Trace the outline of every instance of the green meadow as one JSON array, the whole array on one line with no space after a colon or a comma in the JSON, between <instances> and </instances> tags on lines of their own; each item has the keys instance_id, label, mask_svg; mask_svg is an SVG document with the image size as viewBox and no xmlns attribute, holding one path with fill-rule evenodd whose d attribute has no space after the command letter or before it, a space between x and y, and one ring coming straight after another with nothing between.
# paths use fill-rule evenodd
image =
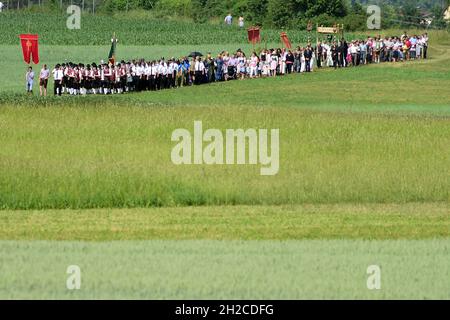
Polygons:
<instances>
[{"instance_id":1,"label":"green meadow","mask_svg":"<svg viewBox=\"0 0 450 320\"><path fill-rule=\"evenodd\" d=\"M449 202L450 120L449 116L450 78L450 52L444 45L437 45L430 50L432 59L426 61L379 65L341 70L325 70L314 73L267 79L247 80L162 91L118 96L28 98L17 93L6 93L0 106L1 151L0 207L4 209L39 209L140 207L201 205L270 205L316 203L380 203ZM258 165L174 165L170 158L172 148L171 133L178 128L185 128L192 132L194 120L202 120L204 129L217 128L223 131L229 128L280 128L280 171L275 177L260 176Z\"/></svg>"},{"instance_id":2,"label":"green meadow","mask_svg":"<svg viewBox=\"0 0 450 320\"><path fill-rule=\"evenodd\" d=\"M97 208L205 205L269 205L315 203L396 203L449 201L450 180L448 174L450 154L450 122L448 117L428 115L424 116L399 114L335 113L306 111L299 108L269 108L250 106L227 107L227 113L220 107L140 107L107 105L100 107L3 107L0 111L2 133L0 137L1 151L0 207L8 209ZM176 143L171 141L171 132L178 128L186 128L192 132L194 120L202 120L204 128L280 128L280 169L276 176L260 176L261 165L176 165L170 159L172 149Z\"/></svg>"},{"instance_id":3,"label":"green meadow","mask_svg":"<svg viewBox=\"0 0 450 320\"><path fill-rule=\"evenodd\" d=\"M377 65L341 70L324 69L308 74L221 83L154 92L107 96L71 97L52 97L52 83L49 97L30 96L24 94L26 65L21 61L20 49L13 37L24 16L15 21L9 16L3 22L6 31L1 35L0 86L0 298L94 299L99 298L194 299L215 298L240 299L361 298L366 299L449 298L448 240L450 235L450 39L446 32L430 32L429 60ZM274 176L260 176L260 165L174 165L170 156L175 143L170 140L174 129L185 128L192 133L195 120L202 121L204 129L280 129L279 173ZM233 29L223 36L219 27L212 27L207 38L177 38L167 43L145 36L146 46L139 46L135 37L118 44L118 59L169 57L185 55L194 50L216 53L223 50L251 49ZM80 33L67 34L67 45L51 35L59 29L53 25L41 29L36 22L33 30L42 30L41 65L69 61L88 63L106 58L110 45L96 36L85 40ZM81 291L71 291L66 289L67 265L80 265L83 277ZM383 273L382 290L367 290L367 265L380 264ZM109 20L103 17L97 21L101 30L108 30ZM181 23L173 26L179 32L196 26ZM274 39L268 46L278 46Z\"/></svg>"},{"instance_id":4,"label":"green meadow","mask_svg":"<svg viewBox=\"0 0 450 320\"><path fill-rule=\"evenodd\" d=\"M450 262L448 258L450 243L448 239L424 240L394 240L380 241L346 240L233 241L193 240L179 241L165 240L94 242L74 241L1 241L0 298L7 299L188 299L196 300L211 299L370 299L450 299ZM66 284L69 277L67 270L69 266L79 266L81 282L79 290L68 290ZM379 271L379 289L373 289L371 275L375 266Z\"/></svg>"}]
</instances>

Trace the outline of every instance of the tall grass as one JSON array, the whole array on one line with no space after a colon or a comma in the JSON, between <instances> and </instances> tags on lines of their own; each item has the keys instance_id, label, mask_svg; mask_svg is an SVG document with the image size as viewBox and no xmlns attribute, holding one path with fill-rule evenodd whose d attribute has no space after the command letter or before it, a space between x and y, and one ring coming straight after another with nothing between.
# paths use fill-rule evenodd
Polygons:
<instances>
[{"instance_id":1,"label":"tall grass","mask_svg":"<svg viewBox=\"0 0 450 320\"><path fill-rule=\"evenodd\" d=\"M0 108L0 207L6 209L128 207L195 205L273 204L367 202L426 202L449 201L450 179L448 173L450 133L449 118L389 115L321 113L299 110L250 107L229 107L225 113L220 107L185 108L181 107L141 108L122 106L102 106L81 108L59 107L41 108ZM170 141L171 133L175 128L187 128L192 131L193 120L202 120L205 128L280 128L280 173L274 177L259 176L259 166L239 165L227 165L174 166L169 157L174 144Z\"/></svg>"},{"instance_id":2,"label":"tall grass","mask_svg":"<svg viewBox=\"0 0 450 320\"><path fill-rule=\"evenodd\" d=\"M450 160L449 76L450 52L448 46L433 44L430 49L431 59L426 61L379 65L341 70L326 70L316 73L256 80L239 81L157 92L108 97L30 98L13 94L0 95L0 208L10 209L129 207L196 205L275 204L370 202L448 202L450 186L449 164ZM281 137L280 173L272 178L259 176L260 166L174 166L170 159L172 131L177 128L192 128L193 120L202 120L206 128L279 128Z\"/></svg>"}]
</instances>

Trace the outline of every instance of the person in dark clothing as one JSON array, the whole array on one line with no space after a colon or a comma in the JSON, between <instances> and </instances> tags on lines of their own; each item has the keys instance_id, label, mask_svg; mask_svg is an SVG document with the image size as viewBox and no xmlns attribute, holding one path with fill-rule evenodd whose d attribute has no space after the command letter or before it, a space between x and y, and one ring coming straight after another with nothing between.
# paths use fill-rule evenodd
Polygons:
<instances>
[{"instance_id":1,"label":"person in dark clothing","mask_svg":"<svg viewBox=\"0 0 450 320\"><path fill-rule=\"evenodd\" d=\"M319 41L316 48L317 66L319 68L323 67L322 66L322 64L323 50L322 43Z\"/></svg>"},{"instance_id":2,"label":"person in dark clothing","mask_svg":"<svg viewBox=\"0 0 450 320\"><path fill-rule=\"evenodd\" d=\"M347 61L348 45L345 39L343 38L342 37L341 42L339 48L339 54L340 52L339 61L339 65L342 67L346 67L347 65Z\"/></svg>"},{"instance_id":3,"label":"person in dark clothing","mask_svg":"<svg viewBox=\"0 0 450 320\"><path fill-rule=\"evenodd\" d=\"M335 41L333 43L330 50L331 52L332 59L333 63L333 66L336 70L338 66L339 61L338 63L339 51Z\"/></svg>"},{"instance_id":4,"label":"person in dark clothing","mask_svg":"<svg viewBox=\"0 0 450 320\"><path fill-rule=\"evenodd\" d=\"M207 71L206 78L208 82L213 82L215 81L214 68L214 61L210 53L209 52L205 61L205 67Z\"/></svg>"},{"instance_id":5,"label":"person in dark clothing","mask_svg":"<svg viewBox=\"0 0 450 320\"><path fill-rule=\"evenodd\" d=\"M295 72L299 73L301 70L301 58L302 52L301 54L301 49L302 48L298 47L297 48L294 52L294 72Z\"/></svg>"},{"instance_id":6,"label":"person in dark clothing","mask_svg":"<svg viewBox=\"0 0 450 320\"><path fill-rule=\"evenodd\" d=\"M311 72L311 65L310 65L313 54L313 51L310 44L308 44L308 45L304 51L305 67L305 72Z\"/></svg>"},{"instance_id":7,"label":"person in dark clothing","mask_svg":"<svg viewBox=\"0 0 450 320\"><path fill-rule=\"evenodd\" d=\"M292 73L292 70L294 63L295 58L294 55L291 50L289 50L286 56L286 65L287 73L290 74Z\"/></svg>"}]
</instances>

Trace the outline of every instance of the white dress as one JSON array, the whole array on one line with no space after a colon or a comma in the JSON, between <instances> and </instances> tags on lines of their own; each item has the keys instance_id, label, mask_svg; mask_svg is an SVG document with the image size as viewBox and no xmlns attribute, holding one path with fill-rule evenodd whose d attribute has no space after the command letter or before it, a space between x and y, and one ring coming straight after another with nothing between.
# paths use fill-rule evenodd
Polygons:
<instances>
[{"instance_id":1,"label":"white dress","mask_svg":"<svg viewBox=\"0 0 450 320\"><path fill-rule=\"evenodd\" d=\"M301 55L301 68L300 72L302 73L305 72L306 68L305 64L306 66L305 59L303 53Z\"/></svg>"}]
</instances>

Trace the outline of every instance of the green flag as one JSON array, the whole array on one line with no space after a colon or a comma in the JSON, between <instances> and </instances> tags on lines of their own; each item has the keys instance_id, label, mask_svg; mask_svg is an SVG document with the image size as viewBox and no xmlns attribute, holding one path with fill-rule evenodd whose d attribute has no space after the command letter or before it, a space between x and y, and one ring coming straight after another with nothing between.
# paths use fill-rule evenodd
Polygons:
<instances>
[{"instance_id":1,"label":"green flag","mask_svg":"<svg viewBox=\"0 0 450 320\"><path fill-rule=\"evenodd\" d=\"M114 33L113 39L112 37L111 42L112 42L111 47L109 54L108 59L110 63L115 64L116 58L116 48L117 40Z\"/></svg>"}]
</instances>

